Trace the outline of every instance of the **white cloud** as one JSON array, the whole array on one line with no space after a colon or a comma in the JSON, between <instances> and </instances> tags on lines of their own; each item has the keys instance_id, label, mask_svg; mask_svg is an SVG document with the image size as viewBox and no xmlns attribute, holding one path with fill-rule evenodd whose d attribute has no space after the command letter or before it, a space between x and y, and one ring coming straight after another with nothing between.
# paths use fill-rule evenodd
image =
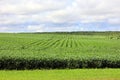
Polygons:
<instances>
[{"instance_id":1,"label":"white cloud","mask_svg":"<svg viewBox=\"0 0 120 80\"><path fill-rule=\"evenodd\" d=\"M85 29L83 27L79 28L81 27L70 25L72 26L65 26L65 25L60 27L58 26L50 26L52 25L47 26L46 24L41 24L43 25L30 25L26 28L30 31L33 32L57 32L55 31L60 32L70 31L68 32L73 31L80 31Z\"/></svg>"},{"instance_id":2,"label":"white cloud","mask_svg":"<svg viewBox=\"0 0 120 80\"><path fill-rule=\"evenodd\" d=\"M64 23L64 21L68 22L69 21L73 22L74 21L89 22L99 22L111 19L111 17L116 17L120 18L120 4L119 6L120 0L74 0L74 1L71 6L68 6L67 8L60 10L59 10L55 12L51 15L51 18L57 22L63 21Z\"/></svg>"},{"instance_id":3,"label":"white cloud","mask_svg":"<svg viewBox=\"0 0 120 80\"><path fill-rule=\"evenodd\" d=\"M0 27L0 32L5 32L9 30L11 29L7 27L6 27Z\"/></svg>"},{"instance_id":4,"label":"white cloud","mask_svg":"<svg viewBox=\"0 0 120 80\"><path fill-rule=\"evenodd\" d=\"M37 30L40 30L40 29L44 31L46 31L48 27L50 29L50 27L45 26L43 27L47 27L45 30L44 30L41 27L41 23L45 23L47 24L48 22L55 23L75 23L73 22L88 23L105 22L113 25L116 24L120 24L120 4L119 6L120 0L0 0L0 25L6 26L5 25L21 24L26 24L30 25L29 22L34 23L36 23L40 25L40 26L39 26L34 27L37 31L36 27L40 28ZM69 32L69 28L65 27L64 29L60 28L61 31L62 30L68 29ZM57 29L58 31L59 27L51 27L55 29L56 31Z\"/></svg>"},{"instance_id":5,"label":"white cloud","mask_svg":"<svg viewBox=\"0 0 120 80\"><path fill-rule=\"evenodd\" d=\"M120 25L120 18L112 18L108 20L108 23L113 24L115 24Z\"/></svg>"},{"instance_id":6,"label":"white cloud","mask_svg":"<svg viewBox=\"0 0 120 80\"><path fill-rule=\"evenodd\" d=\"M2 31L7 30L10 28L6 27L0 27L0 30L4 30Z\"/></svg>"},{"instance_id":7,"label":"white cloud","mask_svg":"<svg viewBox=\"0 0 120 80\"><path fill-rule=\"evenodd\" d=\"M28 30L36 32L44 32L45 31L44 26L40 25L29 25L27 28Z\"/></svg>"},{"instance_id":8,"label":"white cloud","mask_svg":"<svg viewBox=\"0 0 120 80\"><path fill-rule=\"evenodd\" d=\"M2 0L1 2L0 0L0 6L1 8L0 13L3 14L8 14L6 13L13 14L29 14L37 12L41 13L40 12L42 11L51 10L60 9L67 5L66 1L62 0L59 2L59 0L28 0L30 1L26 0L18 0L20 1L16 0L8 0L10 1L6 0Z\"/></svg>"},{"instance_id":9,"label":"white cloud","mask_svg":"<svg viewBox=\"0 0 120 80\"><path fill-rule=\"evenodd\" d=\"M71 0L60 0L62 1L56 0L24 0L7 0L4 0L0 1L0 14L11 14L15 16L13 17L19 17L22 13L26 19L26 16L32 16L34 17L30 17L30 19L36 19L34 16L34 15L38 16L37 19L38 19L39 18L44 21L47 20L52 20L54 22L73 21L84 20L88 19L87 22L91 16L91 19L94 19L94 21L98 21L102 19L108 19L113 16L115 17L119 17L120 19L120 4L119 6L120 0ZM32 15L27 15L30 14ZM48 13L45 13L46 12Z\"/></svg>"}]
</instances>

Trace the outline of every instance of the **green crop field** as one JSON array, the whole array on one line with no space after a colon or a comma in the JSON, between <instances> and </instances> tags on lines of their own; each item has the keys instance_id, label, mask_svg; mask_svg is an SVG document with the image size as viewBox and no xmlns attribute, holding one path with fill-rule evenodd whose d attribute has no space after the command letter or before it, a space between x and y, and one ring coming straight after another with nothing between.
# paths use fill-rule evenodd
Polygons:
<instances>
[{"instance_id":1,"label":"green crop field","mask_svg":"<svg viewBox=\"0 0 120 80\"><path fill-rule=\"evenodd\" d=\"M98 32L100 33L94 32L77 32L75 33L1 33L0 36L0 69L43 69L68 68L120 68L120 32Z\"/></svg>"},{"instance_id":2,"label":"green crop field","mask_svg":"<svg viewBox=\"0 0 120 80\"><path fill-rule=\"evenodd\" d=\"M74 69L76 70L72 69L74 70L32 70L34 71L28 70L22 71L18 71L12 70L14 71L0 71L0 80L120 80L120 69Z\"/></svg>"}]
</instances>

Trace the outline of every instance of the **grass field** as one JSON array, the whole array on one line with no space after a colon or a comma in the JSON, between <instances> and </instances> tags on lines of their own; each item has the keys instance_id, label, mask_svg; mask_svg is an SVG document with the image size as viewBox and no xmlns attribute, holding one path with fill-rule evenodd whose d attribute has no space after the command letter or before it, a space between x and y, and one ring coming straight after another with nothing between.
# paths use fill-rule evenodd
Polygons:
<instances>
[{"instance_id":1,"label":"grass field","mask_svg":"<svg viewBox=\"0 0 120 80\"><path fill-rule=\"evenodd\" d=\"M0 80L120 80L120 32L82 32L80 33L0 33ZM84 69L86 68L95 68L93 69ZM106 68L104 69L96 69L98 68ZM83 69L76 69L78 68L85 68ZM113 68L111 69L108 68Z\"/></svg>"},{"instance_id":2,"label":"grass field","mask_svg":"<svg viewBox=\"0 0 120 80\"><path fill-rule=\"evenodd\" d=\"M1 33L0 36L0 69L32 69L51 68L107 68L105 67L112 68L120 68L120 32L107 32L105 33L86 32L82 33L33 33L35 34L29 33L30 34L26 33Z\"/></svg>"},{"instance_id":3,"label":"grass field","mask_svg":"<svg viewBox=\"0 0 120 80\"><path fill-rule=\"evenodd\" d=\"M28 70L22 71L0 71L0 80L120 80L120 69L74 69L76 70L72 69L74 70L37 70L29 71L31 70L27 71Z\"/></svg>"}]
</instances>

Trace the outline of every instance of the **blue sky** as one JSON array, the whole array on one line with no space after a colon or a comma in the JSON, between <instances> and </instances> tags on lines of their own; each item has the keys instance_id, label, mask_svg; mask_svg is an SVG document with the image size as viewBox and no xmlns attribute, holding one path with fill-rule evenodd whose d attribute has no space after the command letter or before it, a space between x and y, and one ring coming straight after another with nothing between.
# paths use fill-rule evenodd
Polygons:
<instances>
[{"instance_id":1,"label":"blue sky","mask_svg":"<svg viewBox=\"0 0 120 80\"><path fill-rule=\"evenodd\" d=\"M0 32L43 32L70 31L68 32L73 31L120 31L120 4L119 6L120 0L0 0Z\"/></svg>"}]
</instances>

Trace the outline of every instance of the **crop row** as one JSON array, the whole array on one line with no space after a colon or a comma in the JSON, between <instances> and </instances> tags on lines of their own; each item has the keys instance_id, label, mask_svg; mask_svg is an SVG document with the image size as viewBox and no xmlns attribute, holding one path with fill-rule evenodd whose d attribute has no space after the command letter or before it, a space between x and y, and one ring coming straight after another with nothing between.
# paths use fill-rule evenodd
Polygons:
<instances>
[{"instance_id":1,"label":"crop row","mask_svg":"<svg viewBox=\"0 0 120 80\"><path fill-rule=\"evenodd\" d=\"M81 35L75 34L77 35L71 34L73 35L65 34L8 34L0 34L0 69L40 69L47 68L45 69L58 68L120 68L120 40L118 39L109 39L104 35L97 35L92 33L91 35Z\"/></svg>"}]
</instances>

